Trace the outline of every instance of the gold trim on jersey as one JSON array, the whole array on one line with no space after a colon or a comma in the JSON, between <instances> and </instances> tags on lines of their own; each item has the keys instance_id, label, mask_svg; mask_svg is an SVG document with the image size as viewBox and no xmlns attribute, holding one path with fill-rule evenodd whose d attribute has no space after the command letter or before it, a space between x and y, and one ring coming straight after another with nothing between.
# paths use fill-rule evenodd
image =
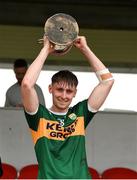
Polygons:
<instances>
[{"instance_id":1,"label":"gold trim on jersey","mask_svg":"<svg viewBox=\"0 0 137 180\"><path fill-rule=\"evenodd\" d=\"M77 119L70 125L66 127L64 127L60 126L59 122L55 121L47 120L43 118L41 118L39 124L38 129L39 130L35 131L31 129L31 132L33 139L34 144L36 144L36 143L39 138L45 137L49 139L64 141L67 137L74 136L82 135L85 136L84 123L84 118L82 117L77 117Z\"/></svg>"}]
</instances>

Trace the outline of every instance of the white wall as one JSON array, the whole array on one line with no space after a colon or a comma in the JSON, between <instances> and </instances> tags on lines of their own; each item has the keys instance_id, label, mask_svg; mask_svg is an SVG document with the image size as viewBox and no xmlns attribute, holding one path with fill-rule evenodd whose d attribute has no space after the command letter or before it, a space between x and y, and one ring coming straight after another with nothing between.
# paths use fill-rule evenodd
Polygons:
<instances>
[{"instance_id":1,"label":"white wall","mask_svg":"<svg viewBox=\"0 0 137 180\"><path fill-rule=\"evenodd\" d=\"M128 167L137 170L137 113L125 112L118 112L120 113L112 112L99 112L94 118L94 119L89 125L87 129L86 136L86 141L88 161L89 165L95 168L100 172L104 170L109 167L115 166L119 166ZM18 170L23 166L35 162L36 164L36 159L29 129L22 110L9 109L5 109L1 108L0 111L0 155L5 162L13 164Z\"/></svg>"},{"instance_id":2,"label":"white wall","mask_svg":"<svg viewBox=\"0 0 137 180\"><path fill-rule=\"evenodd\" d=\"M109 167L118 166L129 167L129 168L137 170L137 113L125 112L99 112L95 117L93 121L89 125L87 129L87 152L89 165L90 165L96 168L100 173L104 170Z\"/></svg>"}]
</instances>

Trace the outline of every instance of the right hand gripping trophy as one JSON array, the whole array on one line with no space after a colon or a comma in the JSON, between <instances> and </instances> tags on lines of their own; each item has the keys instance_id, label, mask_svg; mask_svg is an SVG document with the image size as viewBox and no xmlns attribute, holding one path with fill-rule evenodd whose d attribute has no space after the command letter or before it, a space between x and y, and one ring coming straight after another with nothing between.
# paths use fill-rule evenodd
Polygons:
<instances>
[{"instance_id":1,"label":"right hand gripping trophy","mask_svg":"<svg viewBox=\"0 0 137 180\"><path fill-rule=\"evenodd\" d=\"M44 34L49 40L53 45L55 50L53 54L58 55L63 55L67 53L71 48L73 45L73 43L78 36L79 30L79 29L78 25L76 21L72 16L63 13L59 13L52 16L48 19L47 20L45 24L44 29L45 34Z\"/></svg>"}]
</instances>

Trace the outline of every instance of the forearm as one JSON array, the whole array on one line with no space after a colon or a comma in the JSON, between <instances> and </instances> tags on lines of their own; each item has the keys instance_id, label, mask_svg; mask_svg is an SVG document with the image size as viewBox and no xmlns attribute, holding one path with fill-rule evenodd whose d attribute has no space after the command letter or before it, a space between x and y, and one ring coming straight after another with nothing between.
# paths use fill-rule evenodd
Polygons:
<instances>
[{"instance_id":1,"label":"forearm","mask_svg":"<svg viewBox=\"0 0 137 180\"><path fill-rule=\"evenodd\" d=\"M96 72L102 70L106 68L105 66L99 59L91 50L88 46L85 46L81 51L87 59L93 71Z\"/></svg>"},{"instance_id":2,"label":"forearm","mask_svg":"<svg viewBox=\"0 0 137 180\"><path fill-rule=\"evenodd\" d=\"M87 45L86 48L85 46L82 50L82 52L88 60L90 65L91 65L92 70L95 72L99 80L99 82L105 82L113 79L113 76L112 75L106 67L98 58L90 49Z\"/></svg>"},{"instance_id":3,"label":"forearm","mask_svg":"<svg viewBox=\"0 0 137 180\"><path fill-rule=\"evenodd\" d=\"M34 87L35 84L38 78L42 68L46 59L48 55L48 52L46 47L43 47L40 52L38 56L37 57L29 67L27 71L23 80L23 82L27 83L27 85L28 83L30 87Z\"/></svg>"},{"instance_id":4,"label":"forearm","mask_svg":"<svg viewBox=\"0 0 137 180\"><path fill-rule=\"evenodd\" d=\"M88 103L90 107L95 110L98 110L104 102L109 93L114 82L112 74L109 71L106 67L92 51L87 44L86 39L84 36L79 36L81 37L78 37L74 44L76 47L80 49L81 53L85 56L89 63L92 69L96 74L99 80L99 83L94 89L91 93L88 99Z\"/></svg>"},{"instance_id":5,"label":"forearm","mask_svg":"<svg viewBox=\"0 0 137 180\"><path fill-rule=\"evenodd\" d=\"M102 105L106 99L113 85L114 81L114 80L112 75L106 67L97 57L90 49L88 46L87 49L83 52L84 54L87 58L93 70L96 74L97 77L99 81L99 83L94 89L91 93L91 94L88 99L89 106L96 110L97 111Z\"/></svg>"}]
</instances>

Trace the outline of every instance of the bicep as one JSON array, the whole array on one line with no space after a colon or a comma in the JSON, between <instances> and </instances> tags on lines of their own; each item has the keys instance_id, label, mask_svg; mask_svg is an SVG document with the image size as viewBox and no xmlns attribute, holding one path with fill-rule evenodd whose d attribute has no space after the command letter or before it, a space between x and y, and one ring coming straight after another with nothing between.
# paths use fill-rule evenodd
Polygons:
<instances>
[{"instance_id":1,"label":"bicep","mask_svg":"<svg viewBox=\"0 0 137 180\"><path fill-rule=\"evenodd\" d=\"M98 110L102 105L106 99L110 91L113 84L113 81L109 81L105 83L99 83L94 89L90 95L88 99L88 102L91 107L96 110Z\"/></svg>"},{"instance_id":2,"label":"bicep","mask_svg":"<svg viewBox=\"0 0 137 180\"><path fill-rule=\"evenodd\" d=\"M38 97L35 89L33 88L29 88L31 89L24 87L22 87L21 90L22 99L23 105L26 111L32 113L30 112L35 112L38 107L39 103Z\"/></svg>"}]
</instances>

